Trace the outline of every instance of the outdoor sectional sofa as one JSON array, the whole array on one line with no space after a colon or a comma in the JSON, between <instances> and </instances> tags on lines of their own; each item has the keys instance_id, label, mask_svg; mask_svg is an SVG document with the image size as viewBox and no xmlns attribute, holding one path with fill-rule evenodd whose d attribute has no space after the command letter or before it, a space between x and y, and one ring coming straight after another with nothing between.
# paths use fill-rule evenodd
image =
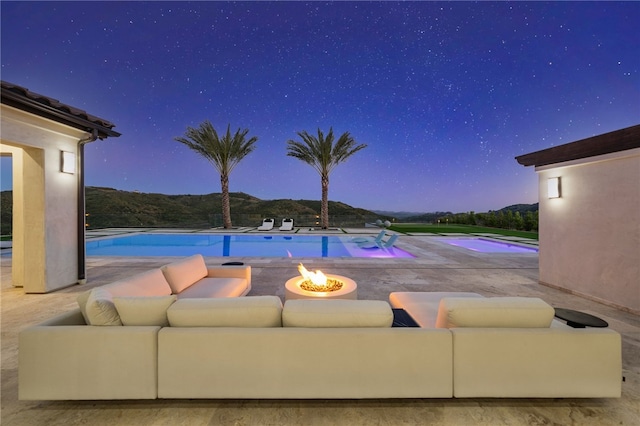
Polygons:
<instances>
[{"instance_id":1,"label":"outdoor sectional sofa","mask_svg":"<svg viewBox=\"0 0 640 426\"><path fill-rule=\"evenodd\" d=\"M194 255L164 266L159 269L155 269L103 286L82 293L78 298L81 312L87 324L100 326L109 325L123 325L114 303L114 298L135 298L127 300L120 300L121 304L141 302L138 298L165 297L164 301L168 304L180 298L204 298L237 297L246 295L251 290L251 266L233 265L214 267L207 267L202 255Z\"/></svg>"},{"instance_id":2,"label":"outdoor sectional sofa","mask_svg":"<svg viewBox=\"0 0 640 426\"><path fill-rule=\"evenodd\" d=\"M164 295L138 298L113 297L113 303L123 325L89 326L80 309L59 316L41 324L21 331L19 339L19 398L25 400L74 400L184 398L280 399L510 397L620 397L621 379L620 335L612 330L569 329L553 322L553 309L540 299L512 298L482 298L477 295L461 293L393 293L390 303L403 306L420 321L432 316L438 324L432 327L391 327L395 315L387 301L357 300L289 300L283 305L278 296L251 296L239 298L178 298Z\"/></svg>"}]
</instances>

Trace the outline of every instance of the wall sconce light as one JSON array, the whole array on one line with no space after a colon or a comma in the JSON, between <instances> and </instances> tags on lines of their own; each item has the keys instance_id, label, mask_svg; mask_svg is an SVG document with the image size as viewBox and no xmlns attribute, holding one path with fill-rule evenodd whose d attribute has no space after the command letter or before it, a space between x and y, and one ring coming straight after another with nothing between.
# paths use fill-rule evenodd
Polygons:
<instances>
[{"instance_id":1,"label":"wall sconce light","mask_svg":"<svg viewBox=\"0 0 640 426\"><path fill-rule=\"evenodd\" d=\"M560 177L554 177L548 179L548 197L549 199L556 198L560 198L561 196L561 181Z\"/></svg>"},{"instance_id":2,"label":"wall sconce light","mask_svg":"<svg viewBox=\"0 0 640 426\"><path fill-rule=\"evenodd\" d=\"M65 173L74 174L76 171L76 155L71 152L61 151L61 157L60 172Z\"/></svg>"}]
</instances>

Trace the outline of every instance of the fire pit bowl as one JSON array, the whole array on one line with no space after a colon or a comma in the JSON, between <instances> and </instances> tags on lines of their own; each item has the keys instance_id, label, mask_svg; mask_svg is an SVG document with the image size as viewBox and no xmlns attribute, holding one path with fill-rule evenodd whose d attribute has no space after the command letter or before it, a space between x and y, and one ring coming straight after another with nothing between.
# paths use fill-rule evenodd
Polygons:
<instances>
[{"instance_id":1,"label":"fire pit bowl","mask_svg":"<svg viewBox=\"0 0 640 426\"><path fill-rule=\"evenodd\" d=\"M334 280L342 282L342 286L339 290L329 291L311 291L303 289L301 286L306 280L303 276L297 276L288 280L285 285L285 300L294 299L357 299L357 286L356 282L346 277L338 275L327 274L326 276L328 280Z\"/></svg>"}]
</instances>

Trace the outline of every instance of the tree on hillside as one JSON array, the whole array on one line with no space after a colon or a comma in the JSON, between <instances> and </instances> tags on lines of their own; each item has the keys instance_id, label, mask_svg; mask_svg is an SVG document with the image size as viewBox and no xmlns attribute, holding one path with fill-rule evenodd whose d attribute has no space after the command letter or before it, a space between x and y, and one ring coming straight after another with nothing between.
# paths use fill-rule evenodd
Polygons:
<instances>
[{"instance_id":1,"label":"tree on hillside","mask_svg":"<svg viewBox=\"0 0 640 426\"><path fill-rule=\"evenodd\" d=\"M537 232L538 228L538 213L536 210L535 214L531 211L527 211L524 218L524 229L527 231L536 230Z\"/></svg>"},{"instance_id":2,"label":"tree on hillside","mask_svg":"<svg viewBox=\"0 0 640 426\"><path fill-rule=\"evenodd\" d=\"M322 195L321 206L321 227L326 230L329 225L328 202L329 175L336 166L345 161L353 154L367 146L366 144L362 144L356 145L355 141L348 132L343 133L334 144L334 137L333 130L331 127L329 133L325 136L319 128L316 136L311 135L305 131L297 132L302 141L291 140L287 141L287 155L301 160L312 166L321 176Z\"/></svg>"},{"instance_id":3,"label":"tree on hillside","mask_svg":"<svg viewBox=\"0 0 640 426\"><path fill-rule=\"evenodd\" d=\"M253 151L258 138L254 136L246 140L249 129L237 130L232 136L229 123L225 136L220 137L210 122L206 120L197 128L187 127L184 137L176 137L175 140L185 145L212 163L220 175L222 202L222 215L224 228L228 229L232 227L229 196L229 175L238 163L246 156Z\"/></svg>"}]
</instances>

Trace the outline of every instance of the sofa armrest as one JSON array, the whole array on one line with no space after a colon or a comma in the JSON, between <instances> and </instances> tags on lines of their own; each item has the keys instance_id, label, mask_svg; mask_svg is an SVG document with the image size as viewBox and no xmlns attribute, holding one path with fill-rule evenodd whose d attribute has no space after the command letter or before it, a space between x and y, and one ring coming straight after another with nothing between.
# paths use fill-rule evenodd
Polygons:
<instances>
[{"instance_id":1,"label":"sofa armrest","mask_svg":"<svg viewBox=\"0 0 640 426\"><path fill-rule=\"evenodd\" d=\"M247 266L241 265L238 266L234 265L227 265L229 266L209 267L207 269L208 272L207 277L210 278L241 278L247 280L247 289L250 290L251 288L251 266Z\"/></svg>"},{"instance_id":2,"label":"sofa armrest","mask_svg":"<svg viewBox=\"0 0 640 426\"><path fill-rule=\"evenodd\" d=\"M62 325L46 325L55 320L64 323L64 316L59 316L43 324L25 329L19 333L19 344L18 361L19 383L18 393L21 400L89 400L112 399L155 399L157 395L157 334L161 327ZM67 319L78 315L72 312Z\"/></svg>"}]
</instances>

